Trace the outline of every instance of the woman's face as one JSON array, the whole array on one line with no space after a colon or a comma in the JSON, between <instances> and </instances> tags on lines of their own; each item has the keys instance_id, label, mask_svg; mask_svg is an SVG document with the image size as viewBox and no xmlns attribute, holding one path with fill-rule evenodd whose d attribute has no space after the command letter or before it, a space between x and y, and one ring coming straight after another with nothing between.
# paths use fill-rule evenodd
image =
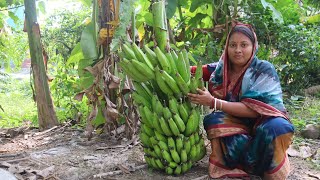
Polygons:
<instances>
[{"instance_id":1,"label":"woman's face","mask_svg":"<svg viewBox=\"0 0 320 180\"><path fill-rule=\"evenodd\" d=\"M239 32L234 32L229 39L228 50L228 58L231 63L231 66L236 67L242 67L246 65L246 64L249 60L253 52L253 45L250 39L245 35Z\"/></svg>"}]
</instances>

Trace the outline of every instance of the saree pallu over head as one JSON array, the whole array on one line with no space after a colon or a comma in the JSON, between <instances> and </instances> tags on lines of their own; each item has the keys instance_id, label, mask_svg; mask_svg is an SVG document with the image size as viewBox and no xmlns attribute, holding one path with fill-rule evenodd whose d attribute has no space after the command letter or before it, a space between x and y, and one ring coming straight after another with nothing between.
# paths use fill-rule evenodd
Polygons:
<instances>
[{"instance_id":1,"label":"saree pallu over head","mask_svg":"<svg viewBox=\"0 0 320 180\"><path fill-rule=\"evenodd\" d=\"M230 79L228 72L230 69L230 63L228 60L227 48L230 35L228 37L224 52L220 59L218 64L215 70L210 77L210 82L212 86L211 92L215 91L222 96L219 98L234 102L242 102L250 108L256 111L261 115L282 117L288 119L286 110L283 104L281 87L279 78L273 65L266 61L258 59L256 55L255 55L258 49L258 44L256 36L251 26L244 24L237 24L234 26L244 26L250 28L254 35L254 42L253 53L250 59L244 67L239 75L234 79Z\"/></svg>"}]
</instances>

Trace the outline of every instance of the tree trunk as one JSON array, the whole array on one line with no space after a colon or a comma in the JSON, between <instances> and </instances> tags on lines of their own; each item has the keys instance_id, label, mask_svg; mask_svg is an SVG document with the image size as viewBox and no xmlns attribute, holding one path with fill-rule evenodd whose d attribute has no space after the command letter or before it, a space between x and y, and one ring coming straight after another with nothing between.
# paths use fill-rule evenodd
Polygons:
<instances>
[{"instance_id":1,"label":"tree trunk","mask_svg":"<svg viewBox=\"0 0 320 180\"><path fill-rule=\"evenodd\" d=\"M31 64L33 75L34 84L35 90L35 98L37 105L39 126L40 130L48 129L58 124L50 92L48 84L46 72L43 60L42 49L40 38L40 30L39 25L37 22L36 11L36 7L35 0L24 0L25 7L26 23L28 35L30 53L31 57Z\"/></svg>"}]
</instances>

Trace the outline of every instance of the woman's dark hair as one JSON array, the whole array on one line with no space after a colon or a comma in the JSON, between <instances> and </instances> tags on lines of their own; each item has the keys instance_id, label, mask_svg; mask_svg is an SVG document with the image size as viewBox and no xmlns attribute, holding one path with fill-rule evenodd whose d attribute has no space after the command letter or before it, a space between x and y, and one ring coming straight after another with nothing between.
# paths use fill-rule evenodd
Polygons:
<instances>
[{"instance_id":1,"label":"woman's dark hair","mask_svg":"<svg viewBox=\"0 0 320 180\"><path fill-rule=\"evenodd\" d=\"M252 44L256 43L255 42L255 40L254 35L252 31L249 27L243 26L236 26L231 30L230 35L230 36L236 32L239 32L245 35L251 40Z\"/></svg>"}]
</instances>

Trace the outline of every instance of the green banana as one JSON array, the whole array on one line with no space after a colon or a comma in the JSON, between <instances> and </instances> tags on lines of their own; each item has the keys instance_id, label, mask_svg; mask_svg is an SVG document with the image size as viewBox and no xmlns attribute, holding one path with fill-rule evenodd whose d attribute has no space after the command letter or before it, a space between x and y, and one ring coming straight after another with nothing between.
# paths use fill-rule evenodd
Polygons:
<instances>
[{"instance_id":1,"label":"green banana","mask_svg":"<svg viewBox=\"0 0 320 180\"><path fill-rule=\"evenodd\" d=\"M171 68L168 60L165 55L160 49L159 47L156 47L154 51L157 57L158 61L162 68L164 70L169 73L171 73Z\"/></svg>"},{"instance_id":2,"label":"green banana","mask_svg":"<svg viewBox=\"0 0 320 180\"><path fill-rule=\"evenodd\" d=\"M160 124L160 125L162 129L166 136L172 136L173 134L173 133L170 129L168 124L164 118L162 117L161 116L159 120Z\"/></svg>"},{"instance_id":3,"label":"green banana","mask_svg":"<svg viewBox=\"0 0 320 180\"><path fill-rule=\"evenodd\" d=\"M151 104L143 97L136 92L134 92L131 94L133 99L138 105L142 105L147 107L150 108L151 108Z\"/></svg>"},{"instance_id":4,"label":"green banana","mask_svg":"<svg viewBox=\"0 0 320 180\"><path fill-rule=\"evenodd\" d=\"M154 110L157 114L158 116L162 116L164 111L164 107L159 99L158 101L157 99L155 106L156 109Z\"/></svg>"},{"instance_id":5,"label":"green banana","mask_svg":"<svg viewBox=\"0 0 320 180\"><path fill-rule=\"evenodd\" d=\"M196 144L196 148L197 152L195 159L195 161L198 161L199 157L200 159L201 153L201 148L200 144ZM202 157L201 156L201 158L202 158Z\"/></svg>"},{"instance_id":6,"label":"green banana","mask_svg":"<svg viewBox=\"0 0 320 180\"><path fill-rule=\"evenodd\" d=\"M143 107L145 106L138 106L138 110L141 117L140 116L140 121L144 124L149 125L147 126L152 127L152 124L149 123L149 121L144 112L144 111Z\"/></svg>"},{"instance_id":7,"label":"green banana","mask_svg":"<svg viewBox=\"0 0 320 180\"><path fill-rule=\"evenodd\" d=\"M160 158L162 157L161 151L160 147L156 144L153 144L153 149L157 156Z\"/></svg>"},{"instance_id":8,"label":"green banana","mask_svg":"<svg viewBox=\"0 0 320 180\"><path fill-rule=\"evenodd\" d=\"M191 159L194 163L195 162L197 155L197 147L198 146L194 145L191 147L190 154L189 153L190 161Z\"/></svg>"},{"instance_id":9,"label":"green banana","mask_svg":"<svg viewBox=\"0 0 320 180\"><path fill-rule=\"evenodd\" d=\"M168 175L172 175L173 173L173 169L170 167L166 167L166 169L165 170Z\"/></svg>"},{"instance_id":10,"label":"green banana","mask_svg":"<svg viewBox=\"0 0 320 180\"><path fill-rule=\"evenodd\" d=\"M171 111L172 112L178 114L179 114L178 105L178 103L176 99L175 98L171 98L169 101L169 107Z\"/></svg>"},{"instance_id":11,"label":"green banana","mask_svg":"<svg viewBox=\"0 0 320 180\"><path fill-rule=\"evenodd\" d=\"M199 79L203 77L203 73L202 64L201 60L199 61L198 61L195 73L194 75L195 79Z\"/></svg>"},{"instance_id":12,"label":"green banana","mask_svg":"<svg viewBox=\"0 0 320 180\"><path fill-rule=\"evenodd\" d=\"M148 156L144 155L144 158L148 166L152 166L151 163L150 158Z\"/></svg>"},{"instance_id":13,"label":"green banana","mask_svg":"<svg viewBox=\"0 0 320 180\"><path fill-rule=\"evenodd\" d=\"M156 169L160 169L159 168L155 161L154 157L151 157L150 160L152 167Z\"/></svg>"},{"instance_id":14,"label":"green banana","mask_svg":"<svg viewBox=\"0 0 320 180\"><path fill-rule=\"evenodd\" d=\"M145 64L152 70L154 70L154 66L152 64L149 59L138 46L134 43L133 42L132 48L135 54L135 55L139 61Z\"/></svg>"},{"instance_id":15,"label":"green banana","mask_svg":"<svg viewBox=\"0 0 320 180\"><path fill-rule=\"evenodd\" d=\"M188 66L186 66L182 52L181 52L179 53L178 54L178 60L176 61L177 65L176 66L179 73L183 79L184 81L188 83L189 79L190 81L190 76L187 74L190 74L190 67Z\"/></svg>"},{"instance_id":16,"label":"green banana","mask_svg":"<svg viewBox=\"0 0 320 180\"><path fill-rule=\"evenodd\" d=\"M191 74L189 68L190 70L190 63L188 53L186 49L183 49L182 51L184 62L185 60L185 64L187 68L187 70L189 70L187 74L187 79L190 79Z\"/></svg>"},{"instance_id":17,"label":"green banana","mask_svg":"<svg viewBox=\"0 0 320 180\"><path fill-rule=\"evenodd\" d=\"M168 137L167 141L168 139L168 144L169 150L174 149L175 151L176 147L175 142L173 138L172 137Z\"/></svg>"},{"instance_id":18,"label":"green banana","mask_svg":"<svg viewBox=\"0 0 320 180\"><path fill-rule=\"evenodd\" d=\"M149 137L146 133L140 132L139 136L142 143L145 147L152 147L152 145L150 141Z\"/></svg>"},{"instance_id":19,"label":"green banana","mask_svg":"<svg viewBox=\"0 0 320 180\"><path fill-rule=\"evenodd\" d=\"M184 149L186 150L187 154L189 154L191 150L191 144L189 140L189 138L185 138L184 142L185 140L184 145Z\"/></svg>"},{"instance_id":20,"label":"green banana","mask_svg":"<svg viewBox=\"0 0 320 180\"><path fill-rule=\"evenodd\" d=\"M177 74L176 72L174 78L179 88L183 94L183 95L187 95L188 94L190 90L188 85L183 79L181 75L177 72Z\"/></svg>"},{"instance_id":21,"label":"green banana","mask_svg":"<svg viewBox=\"0 0 320 180\"><path fill-rule=\"evenodd\" d=\"M174 120L181 134L182 133L184 132L186 127L184 121L180 118L179 114L174 114L173 116L173 120Z\"/></svg>"},{"instance_id":22,"label":"green banana","mask_svg":"<svg viewBox=\"0 0 320 180\"><path fill-rule=\"evenodd\" d=\"M178 165L176 162L172 161L168 163L168 167L172 168L176 168Z\"/></svg>"},{"instance_id":23,"label":"green banana","mask_svg":"<svg viewBox=\"0 0 320 180\"><path fill-rule=\"evenodd\" d=\"M158 147L159 146L161 150L169 151L168 145L164 142L163 141L159 141L158 143Z\"/></svg>"},{"instance_id":24,"label":"green banana","mask_svg":"<svg viewBox=\"0 0 320 180\"><path fill-rule=\"evenodd\" d=\"M163 141L161 142L167 143L167 138L164 136L159 132L158 131L157 129L155 132L155 136L158 141ZM160 125L159 126L160 128Z\"/></svg>"},{"instance_id":25,"label":"green banana","mask_svg":"<svg viewBox=\"0 0 320 180\"><path fill-rule=\"evenodd\" d=\"M146 45L145 44L144 48L147 56L150 61L155 68L158 64L159 65L156 54Z\"/></svg>"},{"instance_id":26,"label":"green banana","mask_svg":"<svg viewBox=\"0 0 320 180\"><path fill-rule=\"evenodd\" d=\"M141 128L142 128L145 133L150 137L154 136L155 135L153 130L152 130L150 126L149 128L146 124L142 124Z\"/></svg>"},{"instance_id":27,"label":"green banana","mask_svg":"<svg viewBox=\"0 0 320 180\"><path fill-rule=\"evenodd\" d=\"M164 107L163 110L163 116L165 119L169 119L172 118L172 114L169 108L168 107Z\"/></svg>"},{"instance_id":28,"label":"green banana","mask_svg":"<svg viewBox=\"0 0 320 180\"><path fill-rule=\"evenodd\" d=\"M198 133L199 132L195 132L194 134L194 138L195 144L199 143L200 137Z\"/></svg>"},{"instance_id":29,"label":"green banana","mask_svg":"<svg viewBox=\"0 0 320 180\"><path fill-rule=\"evenodd\" d=\"M133 73L131 72L130 68L125 65L124 60L122 60L118 62L119 66L121 67L125 74L126 74L132 79L135 81L139 82L143 82L147 80L147 78L145 77L141 77L137 76Z\"/></svg>"},{"instance_id":30,"label":"green banana","mask_svg":"<svg viewBox=\"0 0 320 180\"><path fill-rule=\"evenodd\" d=\"M161 161L160 159L155 159L155 162L157 166L161 169L164 169L165 167Z\"/></svg>"},{"instance_id":31,"label":"green banana","mask_svg":"<svg viewBox=\"0 0 320 180\"><path fill-rule=\"evenodd\" d=\"M123 66L122 66L123 68L126 67L128 72L130 73L127 73L130 77L131 78L134 80L136 80L140 82L144 82L148 80L149 80L149 78L140 73L137 69L133 68L133 66L131 62L132 61L126 60L128 59L123 59L122 62Z\"/></svg>"},{"instance_id":32,"label":"green banana","mask_svg":"<svg viewBox=\"0 0 320 180\"><path fill-rule=\"evenodd\" d=\"M152 118L153 119L152 126L153 128L157 130L155 132L156 136L157 136L156 132L157 133L161 135L164 135L165 134L162 129L160 125L159 119L156 113L154 112L153 111Z\"/></svg>"},{"instance_id":33,"label":"green banana","mask_svg":"<svg viewBox=\"0 0 320 180\"><path fill-rule=\"evenodd\" d=\"M171 53L173 58L175 62L178 60L178 56L176 52L174 51L176 50L171 50Z\"/></svg>"},{"instance_id":34,"label":"green banana","mask_svg":"<svg viewBox=\"0 0 320 180\"><path fill-rule=\"evenodd\" d=\"M175 139L175 143L176 147L178 153L181 153L181 151L183 148L183 135L181 134Z\"/></svg>"},{"instance_id":35,"label":"green banana","mask_svg":"<svg viewBox=\"0 0 320 180\"><path fill-rule=\"evenodd\" d=\"M177 163L179 164L181 161L180 157L178 153L175 149L171 149L170 151L172 159Z\"/></svg>"},{"instance_id":36,"label":"green banana","mask_svg":"<svg viewBox=\"0 0 320 180\"><path fill-rule=\"evenodd\" d=\"M182 171L181 166L182 165L178 165L174 171L175 176L176 175L180 175Z\"/></svg>"},{"instance_id":37,"label":"green banana","mask_svg":"<svg viewBox=\"0 0 320 180\"><path fill-rule=\"evenodd\" d=\"M168 162L169 162L173 161L171 156L169 152L165 150L162 150L162 157Z\"/></svg>"},{"instance_id":38,"label":"green banana","mask_svg":"<svg viewBox=\"0 0 320 180\"><path fill-rule=\"evenodd\" d=\"M148 77L148 80L153 79L155 78L155 74L153 69L149 68L148 65L145 64L137 60L132 59L131 62L133 66L134 67L131 67L136 69L142 74L146 77Z\"/></svg>"},{"instance_id":39,"label":"green banana","mask_svg":"<svg viewBox=\"0 0 320 180\"><path fill-rule=\"evenodd\" d=\"M149 102L151 102L152 98L142 85L142 83L138 83L134 81L133 80L133 84L136 91L140 96L145 97L143 98Z\"/></svg>"},{"instance_id":40,"label":"green banana","mask_svg":"<svg viewBox=\"0 0 320 180\"><path fill-rule=\"evenodd\" d=\"M158 141L155 136L153 136L149 138L150 142L151 142L152 146L154 146L158 144Z\"/></svg>"},{"instance_id":41,"label":"green banana","mask_svg":"<svg viewBox=\"0 0 320 180\"><path fill-rule=\"evenodd\" d=\"M197 84L199 89L203 89L204 87L204 83L202 78L200 78L197 80Z\"/></svg>"},{"instance_id":42,"label":"green banana","mask_svg":"<svg viewBox=\"0 0 320 180\"><path fill-rule=\"evenodd\" d=\"M149 127L154 127L154 126L153 123L154 125L154 120L155 120L157 119L153 117L153 114L148 106L144 106L143 109L145 115L148 121L151 126Z\"/></svg>"},{"instance_id":43,"label":"green banana","mask_svg":"<svg viewBox=\"0 0 320 180\"><path fill-rule=\"evenodd\" d=\"M186 163L188 159L187 153L186 149L182 149L181 154L180 152L181 161L182 163Z\"/></svg>"},{"instance_id":44,"label":"green banana","mask_svg":"<svg viewBox=\"0 0 320 180\"><path fill-rule=\"evenodd\" d=\"M196 144L195 141L195 135L194 134L197 134L195 133L190 135L189 139L191 146L195 145Z\"/></svg>"},{"instance_id":45,"label":"green banana","mask_svg":"<svg viewBox=\"0 0 320 180\"><path fill-rule=\"evenodd\" d=\"M188 115L189 117L188 112L185 108L183 104L178 104L178 108L181 119L183 120L185 124L188 122Z\"/></svg>"},{"instance_id":46,"label":"green banana","mask_svg":"<svg viewBox=\"0 0 320 180\"><path fill-rule=\"evenodd\" d=\"M160 72L160 68L159 70L158 65L155 69L155 78L158 85L161 91L166 94L172 96L174 94L170 87L168 85L163 78Z\"/></svg>"},{"instance_id":47,"label":"green banana","mask_svg":"<svg viewBox=\"0 0 320 180\"><path fill-rule=\"evenodd\" d=\"M160 70L160 73L162 77L167 84L171 89L173 92L173 93L178 95L182 93L181 92L176 82L173 77L170 76L166 71L162 70Z\"/></svg>"},{"instance_id":48,"label":"green banana","mask_svg":"<svg viewBox=\"0 0 320 180\"><path fill-rule=\"evenodd\" d=\"M181 165L182 173L186 173L184 172L188 171L189 168L187 163L184 163Z\"/></svg>"},{"instance_id":49,"label":"green banana","mask_svg":"<svg viewBox=\"0 0 320 180\"><path fill-rule=\"evenodd\" d=\"M193 164L191 160L189 160L187 164L188 164L188 169L190 169L191 168Z\"/></svg>"},{"instance_id":50,"label":"green banana","mask_svg":"<svg viewBox=\"0 0 320 180\"><path fill-rule=\"evenodd\" d=\"M171 67L171 72L173 73L177 71L176 64L175 65L175 60L173 58L172 54L169 52L165 54L166 57Z\"/></svg>"},{"instance_id":51,"label":"green banana","mask_svg":"<svg viewBox=\"0 0 320 180\"><path fill-rule=\"evenodd\" d=\"M194 94L198 94L197 90L198 86L198 82L196 78L195 80L195 77L191 77L189 86L190 92Z\"/></svg>"},{"instance_id":52,"label":"green banana","mask_svg":"<svg viewBox=\"0 0 320 180\"><path fill-rule=\"evenodd\" d=\"M178 127L172 118L169 118L168 121L168 123L172 133L173 133L173 135L177 136L181 133L180 132Z\"/></svg>"},{"instance_id":53,"label":"green banana","mask_svg":"<svg viewBox=\"0 0 320 180\"><path fill-rule=\"evenodd\" d=\"M157 158L157 154L153 151L152 152L151 148L149 148L147 149L148 153L148 155L149 153L152 157Z\"/></svg>"},{"instance_id":54,"label":"green banana","mask_svg":"<svg viewBox=\"0 0 320 180\"><path fill-rule=\"evenodd\" d=\"M184 133L185 136L189 136L194 132L195 132L199 125L199 120L197 116L197 112L193 109L191 112L191 114L186 125L186 129Z\"/></svg>"},{"instance_id":55,"label":"green banana","mask_svg":"<svg viewBox=\"0 0 320 180\"><path fill-rule=\"evenodd\" d=\"M154 93L151 97L151 103L153 111L156 111L156 104L158 100L159 102L159 99L157 95L155 94Z\"/></svg>"},{"instance_id":56,"label":"green banana","mask_svg":"<svg viewBox=\"0 0 320 180\"><path fill-rule=\"evenodd\" d=\"M197 158L196 159L197 161L202 159L206 154L206 147L203 139L201 137L199 144L200 148L200 152Z\"/></svg>"},{"instance_id":57,"label":"green banana","mask_svg":"<svg viewBox=\"0 0 320 180\"><path fill-rule=\"evenodd\" d=\"M137 59L134 52L130 47L128 44L122 44L122 49L125 54L125 56L129 59Z\"/></svg>"}]
</instances>

